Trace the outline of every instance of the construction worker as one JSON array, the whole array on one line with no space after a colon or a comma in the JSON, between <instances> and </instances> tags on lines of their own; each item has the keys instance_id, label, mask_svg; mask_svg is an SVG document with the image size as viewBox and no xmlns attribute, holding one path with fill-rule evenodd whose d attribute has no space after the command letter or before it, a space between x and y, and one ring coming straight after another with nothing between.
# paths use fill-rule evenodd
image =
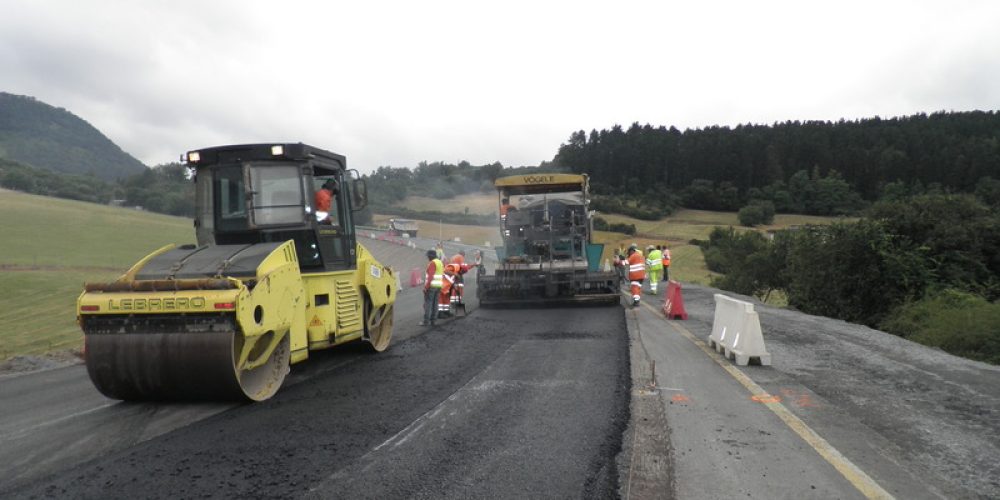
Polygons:
<instances>
[{"instance_id":1,"label":"construction worker","mask_svg":"<svg viewBox=\"0 0 1000 500\"><path fill-rule=\"evenodd\" d=\"M666 245L662 245L662 252L663 276L663 281L669 281L669 268L671 261L671 254L669 250Z\"/></svg>"},{"instance_id":2,"label":"construction worker","mask_svg":"<svg viewBox=\"0 0 1000 500\"><path fill-rule=\"evenodd\" d=\"M614 264L619 273L619 282L627 280L627 267L624 263L627 259L627 252L625 247L623 243L620 243L618 249L616 250Z\"/></svg>"},{"instance_id":3,"label":"construction worker","mask_svg":"<svg viewBox=\"0 0 1000 500\"><path fill-rule=\"evenodd\" d=\"M452 296L454 291L458 265L450 263L444 266L443 286L442 286L439 294L438 307L438 317L451 317Z\"/></svg>"},{"instance_id":4,"label":"construction worker","mask_svg":"<svg viewBox=\"0 0 1000 500\"><path fill-rule=\"evenodd\" d=\"M314 202L318 220L322 223L328 224L332 222L331 215L331 210L334 206L332 201L338 192L337 183L334 179L327 179L322 186L314 195Z\"/></svg>"},{"instance_id":5,"label":"construction worker","mask_svg":"<svg viewBox=\"0 0 1000 500\"><path fill-rule=\"evenodd\" d=\"M500 217L502 225L505 225L507 217L508 212L511 207L509 202L509 198L505 197L502 200L499 210Z\"/></svg>"},{"instance_id":6,"label":"construction worker","mask_svg":"<svg viewBox=\"0 0 1000 500\"><path fill-rule=\"evenodd\" d=\"M452 302L457 305L464 307L464 275L470 268L465 262L465 250L460 250L452 258L450 263L457 267L454 268L455 274L455 289L452 295Z\"/></svg>"},{"instance_id":7,"label":"construction worker","mask_svg":"<svg viewBox=\"0 0 1000 500\"><path fill-rule=\"evenodd\" d=\"M627 277L630 283L630 289L633 301L631 306L635 307L640 303L642 283L646 277L645 262L642 252L638 250L638 245L634 243L627 249L627 259L619 261L618 266L625 268L627 265Z\"/></svg>"},{"instance_id":8,"label":"construction worker","mask_svg":"<svg viewBox=\"0 0 1000 500\"><path fill-rule=\"evenodd\" d=\"M444 280L444 265L442 261L437 258L437 253L433 250L428 250L427 255L429 263L426 270L426 276L424 282L424 319L419 325L421 326L434 325L438 309L437 305L438 297L443 286Z\"/></svg>"},{"instance_id":9,"label":"construction worker","mask_svg":"<svg viewBox=\"0 0 1000 500\"><path fill-rule=\"evenodd\" d=\"M482 251L477 249L475 253L474 265L477 269L477 279L485 274L485 268L483 264L483 256Z\"/></svg>"},{"instance_id":10,"label":"construction worker","mask_svg":"<svg viewBox=\"0 0 1000 500\"><path fill-rule=\"evenodd\" d=\"M445 255L443 247L443 242L439 242L436 247L435 250L438 259L444 261L445 259Z\"/></svg>"},{"instance_id":11,"label":"construction worker","mask_svg":"<svg viewBox=\"0 0 1000 500\"><path fill-rule=\"evenodd\" d=\"M650 292L653 296L657 294L657 285L660 280L660 277L663 270L662 251L658 248L650 244L647 248L646 264L648 269Z\"/></svg>"}]
</instances>

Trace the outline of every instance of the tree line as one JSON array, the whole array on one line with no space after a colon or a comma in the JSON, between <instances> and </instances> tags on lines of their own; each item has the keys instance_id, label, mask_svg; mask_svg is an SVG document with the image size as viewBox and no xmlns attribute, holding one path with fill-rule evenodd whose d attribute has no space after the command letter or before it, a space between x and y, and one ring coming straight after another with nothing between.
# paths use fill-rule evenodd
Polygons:
<instances>
[{"instance_id":1,"label":"tree line","mask_svg":"<svg viewBox=\"0 0 1000 500\"><path fill-rule=\"evenodd\" d=\"M195 212L193 183L188 179L187 167L179 163L164 164L112 182L101 179L93 175L68 174L29 166L10 160L0 159L0 186L27 193L105 204L113 203L176 216L193 217Z\"/></svg>"},{"instance_id":2,"label":"tree line","mask_svg":"<svg viewBox=\"0 0 1000 500\"><path fill-rule=\"evenodd\" d=\"M553 165L591 176L596 193L626 199L622 203L643 207L630 214L642 218L658 218L679 207L735 211L754 201L771 201L778 212L830 215L856 212L889 193L972 193L984 176L1000 179L1000 113L992 111L967 112L943 112L885 119L879 117L850 121L789 121L772 125L717 126L681 131L673 127L632 124L627 130L616 124L612 129L573 132L553 159Z\"/></svg>"}]
</instances>

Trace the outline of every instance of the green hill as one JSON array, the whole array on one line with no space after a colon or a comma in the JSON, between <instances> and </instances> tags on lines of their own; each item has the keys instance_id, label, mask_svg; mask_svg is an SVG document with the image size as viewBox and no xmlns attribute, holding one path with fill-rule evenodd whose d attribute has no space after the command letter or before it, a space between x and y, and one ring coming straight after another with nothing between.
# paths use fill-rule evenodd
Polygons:
<instances>
[{"instance_id":1,"label":"green hill","mask_svg":"<svg viewBox=\"0 0 1000 500\"><path fill-rule=\"evenodd\" d=\"M146 166L122 150L93 126L65 109L54 107L30 97L0 92L0 157L28 165L71 174L91 175L110 181L141 173L146 170Z\"/></svg>"},{"instance_id":2,"label":"green hill","mask_svg":"<svg viewBox=\"0 0 1000 500\"><path fill-rule=\"evenodd\" d=\"M0 280L0 361L18 354L39 354L55 350L80 348L82 336L75 322L75 301L85 281L105 281L114 279L145 255L168 243L194 243L195 238L191 220L129 209L33 195L0 189Z\"/></svg>"}]
</instances>

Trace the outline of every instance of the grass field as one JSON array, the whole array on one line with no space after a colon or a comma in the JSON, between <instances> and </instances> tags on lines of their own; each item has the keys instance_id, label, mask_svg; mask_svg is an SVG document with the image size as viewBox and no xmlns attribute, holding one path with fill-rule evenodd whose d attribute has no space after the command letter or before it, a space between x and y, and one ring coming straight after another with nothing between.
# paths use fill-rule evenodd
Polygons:
<instances>
[{"instance_id":1,"label":"grass field","mask_svg":"<svg viewBox=\"0 0 1000 500\"><path fill-rule=\"evenodd\" d=\"M477 193L457 196L451 199L441 199L412 196L408 197L396 204L398 206L420 211L437 211L447 213L464 213L465 208L469 208L469 213L476 214L497 214L499 201L496 193L489 194Z\"/></svg>"},{"instance_id":2,"label":"grass field","mask_svg":"<svg viewBox=\"0 0 1000 500\"><path fill-rule=\"evenodd\" d=\"M40 354L54 350L80 349L82 336L75 320L75 301L85 281L107 281L115 278L143 256L168 243L194 243L194 232L190 220L128 209L25 194L0 189L0 327L0 360L21 354Z\"/></svg>"},{"instance_id":3,"label":"grass field","mask_svg":"<svg viewBox=\"0 0 1000 500\"><path fill-rule=\"evenodd\" d=\"M483 245L488 241L493 247L501 241L498 227L475 226L450 224L442 224L437 221L415 220L418 225L418 237L451 241L458 236L462 242L477 245ZM386 226L391 216L376 214L373 218L376 225Z\"/></svg>"}]
</instances>

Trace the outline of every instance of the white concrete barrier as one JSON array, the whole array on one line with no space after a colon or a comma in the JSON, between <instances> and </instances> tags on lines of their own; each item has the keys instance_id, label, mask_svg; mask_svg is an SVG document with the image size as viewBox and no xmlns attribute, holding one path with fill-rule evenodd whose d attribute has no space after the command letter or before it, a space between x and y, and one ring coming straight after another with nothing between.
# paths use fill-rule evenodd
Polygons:
<instances>
[{"instance_id":1,"label":"white concrete barrier","mask_svg":"<svg viewBox=\"0 0 1000 500\"><path fill-rule=\"evenodd\" d=\"M766 350L760 326L759 318L752 303L742 301L720 294L714 294L716 305L712 330L708 342L710 347L714 347L719 352L724 352L726 359L734 359L737 365L744 366L748 364L751 358L758 358L761 365L767 366L771 364L771 356Z\"/></svg>"}]
</instances>

